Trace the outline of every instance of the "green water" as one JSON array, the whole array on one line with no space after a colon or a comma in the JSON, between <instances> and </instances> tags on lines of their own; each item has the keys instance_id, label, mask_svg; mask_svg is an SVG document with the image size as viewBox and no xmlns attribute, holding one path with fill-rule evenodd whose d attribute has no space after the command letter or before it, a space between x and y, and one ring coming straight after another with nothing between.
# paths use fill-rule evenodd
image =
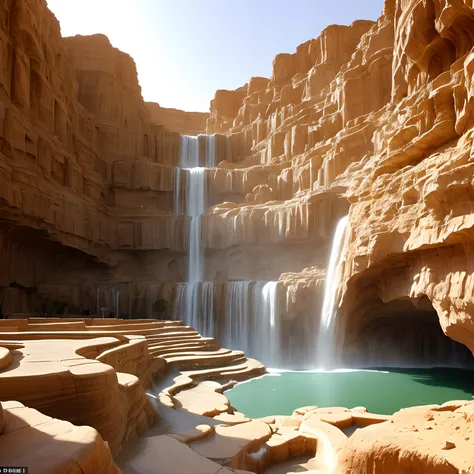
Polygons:
<instances>
[{"instance_id":1,"label":"green water","mask_svg":"<svg viewBox=\"0 0 474 474\"><path fill-rule=\"evenodd\" d=\"M440 404L450 400L472 400L474 395L474 371L470 370L440 368L430 369L396 369L390 368L377 371L304 372L289 372L273 373L238 385L225 393L232 406L249 417L256 418L271 415L291 415L294 409L305 406L314 405L321 407L336 406L352 407L365 405L370 413L391 414L400 409L411 406L429 404Z\"/></svg>"}]
</instances>

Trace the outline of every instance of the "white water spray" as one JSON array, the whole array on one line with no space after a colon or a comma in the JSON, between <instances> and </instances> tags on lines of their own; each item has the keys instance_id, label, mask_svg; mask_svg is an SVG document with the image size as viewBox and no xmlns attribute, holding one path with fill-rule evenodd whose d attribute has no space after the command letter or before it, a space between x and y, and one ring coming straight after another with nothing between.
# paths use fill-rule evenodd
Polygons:
<instances>
[{"instance_id":1,"label":"white water spray","mask_svg":"<svg viewBox=\"0 0 474 474\"><path fill-rule=\"evenodd\" d=\"M346 230L348 222L348 215L338 221L333 239L330 257L327 271L323 304L320 319L320 325L318 333L317 348L317 362L319 366L326 368L334 362L336 352L334 347L335 337L335 325L336 301L337 293L340 283L340 265L342 253L344 247Z\"/></svg>"},{"instance_id":2,"label":"white water spray","mask_svg":"<svg viewBox=\"0 0 474 474\"><path fill-rule=\"evenodd\" d=\"M187 196L186 203L187 215L191 217L188 238L189 238L188 247L189 252L188 257L188 281L192 283L202 281L203 277L203 257L201 231L201 216L204 212L206 207L205 200L205 168L192 168L188 170Z\"/></svg>"},{"instance_id":3,"label":"white water spray","mask_svg":"<svg viewBox=\"0 0 474 474\"><path fill-rule=\"evenodd\" d=\"M174 201L174 212L177 217L181 214L180 205L181 182L181 169L182 168L178 167L174 169L176 174L175 176L175 180Z\"/></svg>"},{"instance_id":4,"label":"white water spray","mask_svg":"<svg viewBox=\"0 0 474 474\"><path fill-rule=\"evenodd\" d=\"M203 336L215 336L214 313L214 282L195 282L193 283L185 283L179 284L177 288L176 303L174 317L175 321L184 319L185 323L191 326Z\"/></svg>"},{"instance_id":5,"label":"white water spray","mask_svg":"<svg viewBox=\"0 0 474 474\"><path fill-rule=\"evenodd\" d=\"M281 351L280 346L280 320L278 312L277 295L277 286L278 282L272 281L274 282L269 282L262 288L263 312L262 316L264 316L261 328L262 332L267 331L267 339L269 346L268 350L269 354L269 361L272 367L280 367L280 355ZM261 339L262 343L265 339Z\"/></svg>"},{"instance_id":6,"label":"white water spray","mask_svg":"<svg viewBox=\"0 0 474 474\"><path fill-rule=\"evenodd\" d=\"M180 166L177 170L175 198L175 214L180 215L181 170L184 169L187 177L185 214L190 217L188 237L188 261L187 282L178 289L177 302L186 322L205 334L210 334L214 333L213 324L213 284L203 282L204 274L204 255L202 244L201 216L207 208L206 189L205 181L206 177L206 168L200 166L201 162L207 167L215 167L215 135L200 137L191 136L180 136ZM204 159L200 159L200 141L203 141L205 153Z\"/></svg>"}]
</instances>

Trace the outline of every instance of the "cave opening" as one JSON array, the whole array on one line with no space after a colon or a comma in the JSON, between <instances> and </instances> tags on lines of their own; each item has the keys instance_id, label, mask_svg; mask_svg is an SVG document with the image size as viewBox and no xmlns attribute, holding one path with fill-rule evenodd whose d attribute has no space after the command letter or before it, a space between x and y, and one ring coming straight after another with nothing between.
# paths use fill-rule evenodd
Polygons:
<instances>
[{"instance_id":1,"label":"cave opening","mask_svg":"<svg viewBox=\"0 0 474 474\"><path fill-rule=\"evenodd\" d=\"M438 315L428 297L424 296L418 299L402 298L384 302L380 297L372 298L363 305L363 311L359 307L349 319L351 323L345 332L343 359L348 366L357 367L443 367L474 368L474 357L467 347L446 336L441 327Z\"/></svg>"}]
</instances>

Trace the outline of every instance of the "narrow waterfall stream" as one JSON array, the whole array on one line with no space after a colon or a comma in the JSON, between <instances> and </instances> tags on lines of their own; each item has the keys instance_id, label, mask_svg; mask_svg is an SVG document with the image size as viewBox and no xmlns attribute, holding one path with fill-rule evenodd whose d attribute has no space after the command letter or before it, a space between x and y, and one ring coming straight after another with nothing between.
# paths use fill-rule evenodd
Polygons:
<instances>
[{"instance_id":1,"label":"narrow waterfall stream","mask_svg":"<svg viewBox=\"0 0 474 474\"><path fill-rule=\"evenodd\" d=\"M327 368L334 364L335 361L336 351L334 346L335 340L336 323L335 318L337 310L336 305L337 294L340 283L340 264L345 241L345 237L348 220L348 215L339 220L334 234L326 277L324 298L320 318L320 324L317 341L317 363L320 368Z\"/></svg>"},{"instance_id":2,"label":"narrow waterfall stream","mask_svg":"<svg viewBox=\"0 0 474 474\"><path fill-rule=\"evenodd\" d=\"M248 337L249 329L251 325L250 316L252 304L251 300L252 294L252 282L248 281L238 281L234 282L228 282L226 286L225 299L225 332L223 341L224 345L235 349L238 342L239 346L238 349L243 351L247 354L250 354L252 350L252 344Z\"/></svg>"},{"instance_id":3,"label":"narrow waterfall stream","mask_svg":"<svg viewBox=\"0 0 474 474\"><path fill-rule=\"evenodd\" d=\"M274 368L280 367L280 318L278 313L277 294L277 286L278 282L267 282L262 289L263 311L263 315L266 317L262 319L260 327L261 343L266 339L269 345L268 366ZM267 338L265 337L265 333L267 334Z\"/></svg>"},{"instance_id":4,"label":"narrow waterfall stream","mask_svg":"<svg viewBox=\"0 0 474 474\"><path fill-rule=\"evenodd\" d=\"M187 169L188 174L186 207L187 215L191 217L189 229L188 242L188 273L187 278L190 283L195 283L203 280L203 255L201 229L201 216L205 211L206 207L205 198L205 169L200 167Z\"/></svg>"},{"instance_id":5,"label":"narrow waterfall stream","mask_svg":"<svg viewBox=\"0 0 474 474\"><path fill-rule=\"evenodd\" d=\"M205 285L200 284L204 278L204 257L202 245L201 224L201 216L207 209L206 190L206 169L215 166L215 135L204 136L205 150L204 159L200 160L200 136L181 136L180 143L180 166L177 170L175 213L179 214L180 203L181 175L183 169L186 173L187 177L185 214L190 217L188 236L188 259L187 284L180 287L179 291L185 302L183 309L184 318L189 324L205 333L212 331L210 327L201 325L202 321L208 321L208 312L212 313L212 308L204 307L200 303L203 299L200 294ZM202 160L207 168L199 166ZM204 311L207 317L202 317Z\"/></svg>"},{"instance_id":6,"label":"narrow waterfall stream","mask_svg":"<svg viewBox=\"0 0 474 474\"><path fill-rule=\"evenodd\" d=\"M180 192L185 191L185 215L190 217L188 243L187 282L178 285L174 313L175 319L181 319L206 337L216 337L223 346L233 349L242 350L248 355L261 361L270 367L278 367L280 363L281 346L280 335L280 320L277 301L277 281L233 281L225 282L205 281L205 260L202 240L201 217L208 207L207 198L206 171L216 165L216 151L215 136L181 136L180 145L180 167L176 169L175 214L180 216ZM182 177L186 176L186 186L184 190L181 184ZM218 287L224 290L217 292Z\"/></svg>"}]
</instances>

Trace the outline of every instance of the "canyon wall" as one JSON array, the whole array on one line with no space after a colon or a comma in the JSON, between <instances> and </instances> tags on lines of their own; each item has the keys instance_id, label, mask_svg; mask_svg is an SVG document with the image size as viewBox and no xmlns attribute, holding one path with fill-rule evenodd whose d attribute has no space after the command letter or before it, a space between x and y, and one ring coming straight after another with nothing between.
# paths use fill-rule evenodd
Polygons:
<instances>
[{"instance_id":1,"label":"canyon wall","mask_svg":"<svg viewBox=\"0 0 474 474\"><path fill-rule=\"evenodd\" d=\"M323 194L347 201L350 218L340 295L342 303L338 322L340 347L358 343L355 334L372 325L373 334L386 334L400 326L417 325L420 314L437 314L443 333L474 350L472 244L473 210L472 186L473 126L473 4L471 0L449 2L440 0L420 1L387 0L381 17L376 23L359 21L348 27L330 26L318 38L298 47L296 53L276 56L270 79L254 78L244 87L235 91L218 91L211 107L208 131L243 134L252 150L254 162L281 167L277 188L267 189L264 200L279 199L303 201ZM249 202L231 210L235 214L248 215L254 208ZM407 301L419 311L407 307L402 313L412 319L400 318L399 302ZM282 207L280 203L266 202L267 213ZM330 228L335 229L336 217L333 213ZM307 308L317 316L319 308Z\"/></svg>"},{"instance_id":2,"label":"canyon wall","mask_svg":"<svg viewBox=\"0 0 474 474\"><path fill-rule=\"evenodd\" d=\"M38 311L43 307L65 303L83 310L95 309L89 298L95 298L98 282L116 280L121 264L139 266L141 259L120 249L145 246L142 236L155 215L164 214L153 204L152 209L142 203L152 201L167 209L175 173L179 152L179 134L154 122L142 98L134 61L127 55L113 48L105 36L62 38L59 24L43 0L24 0L17 2L6 0L1 5L1 49L4 68L0 79L1 181L0 252L2 264L0 280L1 307L4 314ZM182 113L177 116L189 129L198 130L203 127L203 115ZM81 307L77 307L85 295L87 302ZM161 248L158 242L152 248Z\"/></svg>"},{"instance_id":3,"label":"canyon wall","mask_svg":"<svg viewBox=\"0 0 474 474\"><path fill-rule=\"evenodd\" d=\"M46 311L66 305L75 312L105 310L124 316L180 317L175 303L186 274L190 219L185 213L187 175L180 167L181 135L215 134L215 166L204 171L208 206L200 222L205 259L204 280L215 286L215 307L227 305L216 295L235 291L229 281L278 281L277 296L281 326L295 331L281 341L285 352L297 351L300 332L311 335L299 352L309 351L318 323L331 238L339 218L349 213L338 322L340 345L358 349L367 334L384 334L408 320L407 328L429 316L450 337L474 350L472 242L473 212L472 182L473 90L473 0L387 0L379 21L357 21L348 26L328 26L317 38L300 45L294 53L276 56L270 78L254 77L235 91L217 90L208 114L180 112L143 101L133 58L113 48L105 36L61 38L59 25L42 0L4 1L2 5L1 48L5 66L1 77L1 137L0 294L3 314ZM223 308L215 317L217 322L225 319ZM197 138L201 150L207 143L203 136Z\"/></svg>"},{"instance_id":4,"label":"canyon wall","mask_svg":"<svg viewBox=\"0 0 474 474\"><path fill-rule=\"evenodd\" d=\"M167 130L178 133L182 135L198 135L204 131L206 127L206 122L209 116L209 113L191 112L186 112L178 109L161 107L158 103L148 102L145 104L150 116L151 121L156 125L166 127Z\"/></svg>"}]
</instances>

